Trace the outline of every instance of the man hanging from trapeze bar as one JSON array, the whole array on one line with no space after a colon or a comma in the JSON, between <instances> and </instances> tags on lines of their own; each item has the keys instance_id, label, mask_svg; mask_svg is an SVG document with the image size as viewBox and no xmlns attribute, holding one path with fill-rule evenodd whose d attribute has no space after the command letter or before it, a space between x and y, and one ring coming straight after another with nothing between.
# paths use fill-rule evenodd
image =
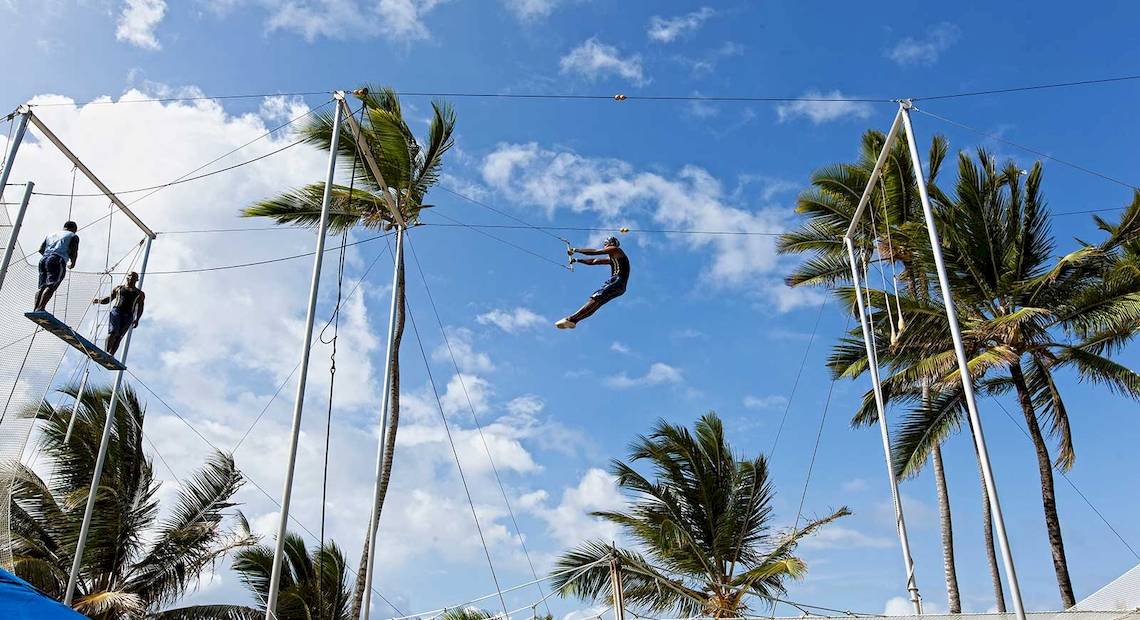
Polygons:
<instances>
[{"instance_id":1,"label":"man hanging from trapeze bar","mask_svg":"<svg viewBox=\"0 0 1140 620\"><path fill-rule=\"evenodd\" d=\"M74 268L78 257L79 241L76 222L68 221L63 226L63 230L49 234L42 242L38 252L42 255L38 265L38 288L35 298L34 310L38 312L46 311L47 305L64 279L68 268Z\"/></svg>"},{"instance_id":2,"label":"man hanging from trapeze bar","mask_svg":"<svg viewBox=\"0 0 1140 620\"><path fill-rule=\"evenodd\" d=\"M612 236L605 240L602 249L578 248L568 248L568 253L571 254L570 263L577 263L589 265L609 265L611 269L611 276L587 301L577 312L556 322L555 326L560 329L573 329L581 321L593 315L601 306L625 293L630 273L630 263L628 257L620 247L620 241ZM598 256L598 258L577 259L572 256L576 253L591 256Z\"/></svg>"},{"instance_id":3,"label":"man hanging from trapeze bar","mask_svg":"<svg viewBox=\"0 0 1140 620\"><path fill-rule=\"evenodd\" d=\"M144 309L145 293L137 287L139 276L136 272L129 272L124 284L115 287L108 297L94 299L92 303L97 304L113 304L110 312L108 326L108 334L105 347L107 353L114 356L122 339L130 329L137 328Z\"/></svg>"}]
</instances>

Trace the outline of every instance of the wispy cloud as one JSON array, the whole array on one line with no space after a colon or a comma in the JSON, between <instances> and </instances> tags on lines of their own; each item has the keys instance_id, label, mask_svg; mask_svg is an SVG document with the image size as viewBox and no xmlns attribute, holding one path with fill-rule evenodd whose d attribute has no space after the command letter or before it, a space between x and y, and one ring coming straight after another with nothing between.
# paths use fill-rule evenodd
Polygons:
<instances>
[{"instance_id":1,"label":"wispy cloud","mask_svg":"<svg viewBox=\"0 0 1140 620\"><path fill-rule=\"evenodd\" d=\"M781 104L776 108L780 123L797 118L806 118L815 124L819 124L847 118L867 118L873 113L870 103L846 100L846 96L838 90L833 90L827 94L816 90L810 90L803 95L804 100Z\"/></svg>"},{"instance_id":2,"label":"wispy cloud","mask_svg":"<svg viewBox=\"0 0 1140 620\"><path fill-rule=\"evenodd\" d=\"M510 310L495 309L477 316L476 320L479 324L496 326L508 333L515 333L546 322L544 317L525 307L518 307Z\"/></svg>"},{"instance_id":3,"label":"wispy cloud","mask_svg":"<svg viewBox=\"0 0 1140 620\"><path fill-rule=\"evenodd\" d=\"M352 37L373 37L382 36L399 44L430 39L431 33L425 20L428 14L448 0L205 0L208 6L221 15L240 5L260 6L270 13L266 22L267 30L295 32L311 42L319 38L342 39Z\"/></svg>"},{"instance_id":4,"label":"wispy cloud","mask_svg":"<svg viewBox=\"0 0 1140 620\"><path fill-rule=\"evenodd\" d=\"M591 80L595 80L608 75L615 75L639 85L646 84L649 80L645 77L640 56L636 54L623 57L616 47L600 42L597 37L591 37L559 60L561 73L576 74Z\"/></svg>"},{"instance_id":5,"label":"wispy cloud","mask_svg":"<svg viewBox=\"0 0 1140 620\"><path fill-rule=\"evenodd\" d=\"M930 65L935 63L944 52L957 42L960 37L961 32L959 27L951 23L943 22L929 28L922 38L906 37L885 53L888 58L900 65Z\"/></svg>"},{"instance_id":6,"label":"wispy cloud","mask_svg":"<svg viewBox=\"0 0 1140 620\"><path fill-rule=\"evenodd\" d=\"M623 343L618 341L615 341L611 344L610 349L611 351L623 354L627 354L631 353L630 347Z\"/></svg>"},{"instance_id":7,"label":"wispy cloud","mask_svg":"<svg viewBox=\"0 0 1140 620\"><path fill-rule=\"evenodd\" d=\"M528 22L532 22L544 19L549 16L563 0L501 0L506 9L521 21Z\"/></svg>"},{"instance_id":8,"label":"wispy cloud","mask_svg":"<svg viewBox=\"0 0 1140 620\"><path fill-rule=\"evenodd\" d=\"M650 18L647 33L651 40L663 43L671 43L683 35L694 32L716 13L711 7L702 7L696 11L683 15L669 18L654 16Z\"/></svg>"},{"instance_id":9,"label":"wispy cloud","mask_svg":"<svg viewBox=\"0 0 1140 620\"><path fill-rule=\"evenodd\" d=\"M742 402L745 408L762 410L771 409L779 409L785 407L788 403L788 399L781 395L774 395L758 396L748 395L743 398Z\"/></svg>"},{"instance_id":10,"label":"wispy cloud","mask_svg":"<svg viewBox=\"0 0 1140 620\"><path fill-rule=\"evenodd\" d=\"M606 379L605 383L611 387L622 389L635 387L668 384L676 384L682 382L682 370L661 362L657 362L652 364L645 374L639 377L630 377L624 372Z\"/></svg>"},{"instance_id":11,"label":"wispy cloud","mask_svg":"<svg viewBox=\"0 0 1140 620\"><path fill-rule=\"evenodd\" d=\"M117 21L116 39L143 49L154 50L161 50L161 45L155 35L155 29L161 22L165 15L167 7L165 0L124 0L122 8Z\"/></svg>"}]
</instances>

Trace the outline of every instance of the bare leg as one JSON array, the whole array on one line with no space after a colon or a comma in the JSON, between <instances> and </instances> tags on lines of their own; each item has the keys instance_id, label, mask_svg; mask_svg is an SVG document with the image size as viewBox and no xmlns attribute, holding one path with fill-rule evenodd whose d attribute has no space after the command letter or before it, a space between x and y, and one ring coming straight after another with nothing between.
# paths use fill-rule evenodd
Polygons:
<instances>
[{"instance_id":1,"label":"bare leg","mask_svg":"<svg viewBox=\"0 0 1140 620\"><path fill-rule=\"evenodd\" d=\"M126 332L113 332L108 335L105 345L107 351L110 355L114 356L119 346L122 339Z\"/></svg>"},{"instance_id":2,"label":"bare leg","mask_svg":"<svg viewBox=\"0 0 1140 620\"><path fill-rule=\"evenodd\" d=\"M46 307L49 302L56 291L59 285L57 285L42 287L37 293L35 311L46 311Z\"/></svg>"},{"instance_id":3,"label":"bare leg","mask_svg":"<svg viewBox=\"0 0 1140 620\"><path fill-rule=\"evenodd\" d=\"M605 303L591 297L579 310L569 317L566 318L573 323L577 323L591 316Z\"/></svg>"}]
</instances>

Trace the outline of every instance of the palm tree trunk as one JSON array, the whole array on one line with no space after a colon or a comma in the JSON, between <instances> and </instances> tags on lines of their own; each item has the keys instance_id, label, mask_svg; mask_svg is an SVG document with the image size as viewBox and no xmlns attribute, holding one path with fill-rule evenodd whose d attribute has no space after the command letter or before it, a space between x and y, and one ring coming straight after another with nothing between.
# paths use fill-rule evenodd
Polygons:
<instances>
[{"instance_id":1,"label":"palm tree trunk","mask_svg":"<svg viewBox=\"0 0 1140 620\"><path fill-rule=\"evenodd\" d=\"M960 596L957 578L953 542L952 521L947 486L942 457L939 444L935 444L932 455L935 482L939 506L941 539L944 562L944 569L948 600L948 609L950 613L956 614L961 612Z\"/></svg>"},{"instance_id":2,"label":"palm tree trunk","mask_svg":"<svg viewBox=\"0 0 1140 620\"><path fill-rule=\"evenodd\" d=\"M1011 375L1035 450L1038 464L1045 520L1063 610L1075 605L1075 599L1068 570L1059 517L1057 512L1052 463L1048 448L1037 419L1032 401L1020 364L1016 362L1011 365Z\"/></svg>"},{"instance_id":3,"label":"palm tree trunk","mask_svg":"<svg viewBox=\"0 0 1140 620\"><path fill-rule=\"evenodd\" d=\"M402 259L397 272L397 281L396 328L393 342L392 379L390 386L389 399L390 406L384 457L382 464L380 483L375 509L377 516L381 513L390 480L395 449L400 407L399 350L405 325L405 271ZM370 523L367 527L360 561L357 572L350 618L359 618L365 589L370 585L365 583L369 556L368 544L370 537L376 535L376 531L369 531ZM379 519L377 519L377 531L379 528Z\"/></svg>"},{"instance_id":4,"label":"palm tree trunk","mask_svg":"<svg viewBox=\"0 0 1140 620\"><path fill-rule=\"evenodd\" d=\"M991 579L995 597L995 608L998 613L1006 613L1003 587L1000 574L994 541L992 512L979 454L975 443L975 454L977 461L982 494L983 524L984 542ZM971 425L971 434L973 434L973 429Z\"/></svg>"}]
</instances>

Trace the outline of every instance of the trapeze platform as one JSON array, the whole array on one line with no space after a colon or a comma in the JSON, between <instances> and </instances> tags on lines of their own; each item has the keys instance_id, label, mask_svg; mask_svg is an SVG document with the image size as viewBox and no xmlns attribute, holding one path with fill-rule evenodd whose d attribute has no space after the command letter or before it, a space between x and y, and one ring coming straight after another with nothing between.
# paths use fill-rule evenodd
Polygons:
<instances>
[{"instance_id":1,"label":"trapeze platform","mask_svg":"<svg viewBox=\"0 0 1140 620\"><path fill-rule=\"evenodd\" d=\"M125 370L126 366L114 357L88 340L47 311L25 312L25 316L46 331L53 334L83 353L96 363L110 370Z\"/></svg>"}]
</instances>

